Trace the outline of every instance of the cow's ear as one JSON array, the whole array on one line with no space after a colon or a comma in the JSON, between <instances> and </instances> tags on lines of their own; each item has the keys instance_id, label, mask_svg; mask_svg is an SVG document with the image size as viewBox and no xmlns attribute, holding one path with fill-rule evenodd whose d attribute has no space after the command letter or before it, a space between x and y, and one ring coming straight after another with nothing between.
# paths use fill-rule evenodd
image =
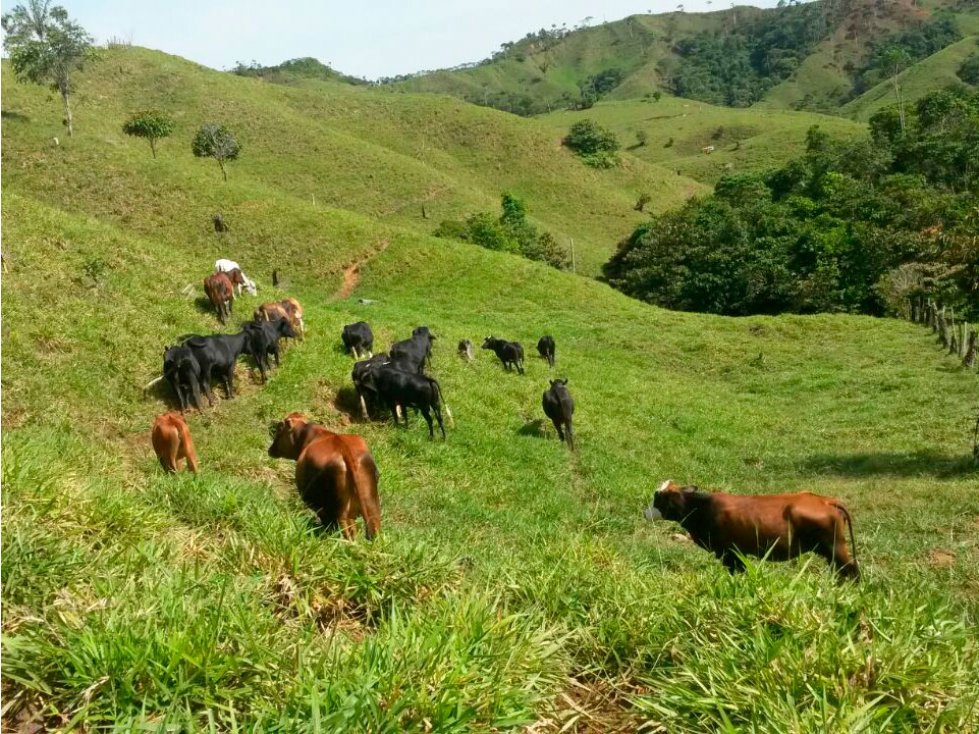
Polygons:
<instances>
[{"instance_id":1,"label":"cow's ear","mask_svg":"<svg viewBox=\"0 0 979 734\"><path fill-rule=\"evenodd\" d=\"M565 378L559 381L564 385L567 385L569 380L567 379L569 378Z\"/></svg>"}]
</instances>

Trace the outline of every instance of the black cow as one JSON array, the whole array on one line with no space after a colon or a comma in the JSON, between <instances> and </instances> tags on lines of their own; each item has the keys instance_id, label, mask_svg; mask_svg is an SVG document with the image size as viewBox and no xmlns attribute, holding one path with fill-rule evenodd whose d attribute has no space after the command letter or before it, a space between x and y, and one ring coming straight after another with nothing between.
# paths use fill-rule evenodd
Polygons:
<instances>
[{"instance_id":1,"label":"black cow","mask_svg":"<svg viewBox=\"0 0 979 734\"><path fill-rule=\"evenodd\" d=\"M290 321L286 318L281 317L272 321L254 321L243 324L243 330L249 334L249 351L253 356L260 371L263 384L267 379L267 374L271 368L268 358L270 354L274 357L276 366L280 366L280 347L279 343L282 338L296 338L297 334Z\"/></svg>"},{"instance_id":2,"label":"black cow","mask_svg":"<svg viewBox=\"0 0 979 734\"><path fill-rule=\"evenodd\" d=\"M566 440L570 448L574 450L574 442L572 424L572 418L574 410L574 402L566 386L568 379L550 380L550 388L542 394L542 406L545 413L554 425L561 440Z\"/></svg>"},{"instance_id":3,"label":"black cow","mask_svg":"<svg viewBox=\"0 0 979 734\"><path fill-rule=\"evenodd\" d=\"M555 341L553 337L549 335L545 335L537 342L537 351L542 358L546 359L550 367L554 367L555 363Z\"/></svg>"},{"instance_id":4,"label":"black cow","mask_svg":"<svg viewBox=\"0 0 979 734\"><path fill-rule=\"evenodd\" d=\"M405 425L408 425L407 408L412 407L421 411L429 427L430 438L434 438L434 429L431 412L434 413L444 440L446 436L440 403L444 404L438 382L428 376L402 370L391 364L383 364L369 368L362 379L366 389L376 394L379 400L391 409L396 425L399 421L398 408L403 408ZM452 420L451 411L446 403L445 408L448 419Z\"/></svg>"},{"instance_id":5,"label":"black cow","mask_svg":"<svg viewBox=\"0 0 979 734\"><path fill-rule=\"evenodd\" d=\"M369 406L372 409L376 408L376 393L367 386L367 375L371 370L384 364L390 363L389 355L385 353L380 353L369 358L355 363L351 374L351 378L361 407L362 417L366 420L370 418Z\"/></svg>"},{"instance_id":6,"label":"black cow","mask_svg":"<svg viewBox=\"0 0 979 734\"><path fill-rule=\"evenodd\" d=\"M173 346L164 349L163 377L171 387L177 395L181 411L186 411L189 401L188 397L192 398L194 407L200 410L203 406L200 389L201 377L201 368L190 348L179 346Z\"/></svg>"},{"instance_id":7,"label":"black cow","mask_svg":"<svg viewBox=\"0 0 979 734\"><path fill-rule=\"evenodd\" d=\"M211 390L211 378L215 371L224 383L227 398L233 398L232 380L237 359L242 354L251 354L251 336L247 329L235 334L218 334L207 336L192 336L183 341L182 346L190 348L200 367L202 386L209 401L213 406L213 394Z\"/></svg>"},{"instance_id":8,"label":"black cow","mask_svg":"<svg viewBox=\"0 0 979 734\"><path fill-rule=\"evenodd\" d=\"M512 365L515 366L519 374L524 374L523 362L524 358L524 352L522 346L517 342L510 342L490 336L485 338L482 348L492 350L504 365L505 369L509 371Z\"/></svg>"},{"instance_id":9,"label":"black cow","mask_svg":"<svg viewBox=\"0 0 979 734\"><path fill-rule=\"evenodd\" d=\"M397 342L392 345L390 352L391 360L401 362L410 371L422 373L426 362L430 365L431 359L432 341L437 337L430 332L427 326L421 326L415 328L410 339Z\"/></svg>"},{"instance_id":10,"label":"black cow","mask_svg":"<svg viewBox=\"0 0 979 734\"><path fill-rule=\"evenodd\" d=\"M372 356L374 337L371 328L367 322L362 321L343 326L341 338L348 353L352 353L355 359L361 359L363 353L368 357Z\"/></svg>"}]
</instances>

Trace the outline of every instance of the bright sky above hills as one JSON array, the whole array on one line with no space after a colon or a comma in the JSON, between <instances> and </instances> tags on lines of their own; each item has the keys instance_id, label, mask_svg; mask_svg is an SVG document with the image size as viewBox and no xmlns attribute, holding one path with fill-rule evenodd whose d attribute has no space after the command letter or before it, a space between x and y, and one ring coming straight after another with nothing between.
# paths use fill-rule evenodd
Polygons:
<instances>
[{"instance_id":1,"label":"bright sky above hills","mask_svg":"<svg viewBox=\"0 0 979 734\"><path fill-rule=\"evenodd\" d=\"M515 41L529 32L565 23L571 28L590 15L594 24L638 13L675 11L679 0L414 0L362 0L358 2L283 0L168 0L164 2L141 2L137 0L56 0L101 43L113 37L178 55L217 69L230 68L238 61L274 64L292 58L312 56L345 73L370 78L452 66L485 58L506 41ZM685 11L728 8L731 0L685 0ZM778 0L742 0L738 3L772 7ZM21 0L3 0L0 5L5 13Z\"/></svg>"}]
</instances>

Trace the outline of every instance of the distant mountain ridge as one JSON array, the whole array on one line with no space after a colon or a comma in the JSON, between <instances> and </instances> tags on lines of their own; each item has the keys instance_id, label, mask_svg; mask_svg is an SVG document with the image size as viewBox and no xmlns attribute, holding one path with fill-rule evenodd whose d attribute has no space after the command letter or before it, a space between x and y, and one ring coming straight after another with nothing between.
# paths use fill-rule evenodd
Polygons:
<instances>
[{"instance_id":1,"label":"distant mountain ridge","mask_svg":"<svg viewBox=\"0 0 979 734\"><path fill-rule=\"evenodd\" d=\"M845 105L861 107L855 100L891 76L893 70L884 63L885 52L894 46L906 53L909 68L954 44L979 38L979 3L968 0L819 0L809 3L790 2L771 10L740 6L708 13L673 13L632 16L616 21L572 29L554 26L531 33L516 42L506 43L489 59L457 67L380 80L382 84L396 90L447 94L474 103L526 116L566 108L588 108L599 99L616 100L639 99L659 92L734 107L754 106L839 113ZM939 75L966 84L951 67Z\"/></svg>"}]
</instances>

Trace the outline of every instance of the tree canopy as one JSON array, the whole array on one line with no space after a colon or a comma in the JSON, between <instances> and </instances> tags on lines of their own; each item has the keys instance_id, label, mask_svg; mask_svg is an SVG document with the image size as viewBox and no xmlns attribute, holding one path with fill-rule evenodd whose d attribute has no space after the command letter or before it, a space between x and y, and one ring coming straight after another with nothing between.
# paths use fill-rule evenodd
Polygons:
<instances>
[{"instance_id":1,"label":"tree canopy","mask_svg":"<svg viewBox=\"0 0 979 734\"><path fill-rule=\"evenodd\" d=\"M9 12L3 15L0 23L6 35L4 45L9 54L12 68L18 80L48 86L59 93L63 105L64 123L71 137L74 129L70 101L73 90L72 77L74 72L83 68L86 62L96 57L91 36L78 24L70 19L64 7L51 5L51 0L28 0L27 5L17 5Z\"/></svg>"}]
</instances>

